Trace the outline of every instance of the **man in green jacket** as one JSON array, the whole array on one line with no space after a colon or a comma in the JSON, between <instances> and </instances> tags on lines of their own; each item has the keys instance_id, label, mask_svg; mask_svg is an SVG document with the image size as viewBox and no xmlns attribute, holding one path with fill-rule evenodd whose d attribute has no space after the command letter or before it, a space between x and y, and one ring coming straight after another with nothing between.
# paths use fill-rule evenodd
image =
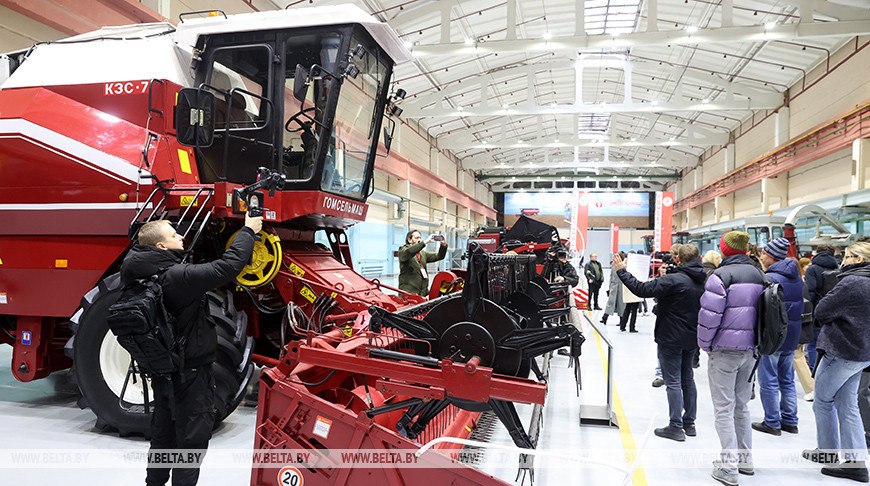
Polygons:
<instances>
[{"instance_id":1,"label":"man in green jacket","mask_svg":"<svg viewBox=\"0 0 870 486\"><path fill-rule=\"evenodd\" d=\"M437 240L436 235L430 235L424 243L418 230L410 230L406 236L406 244L399 249L398 256L400 264L399 289L411 293L426 297L428 293L428 275L425 267L429 263L441 260L446 256L447 244L442 235L437 235L441 237L438 253L422 251L427 244Z\"/></svg>"}]
</instances>

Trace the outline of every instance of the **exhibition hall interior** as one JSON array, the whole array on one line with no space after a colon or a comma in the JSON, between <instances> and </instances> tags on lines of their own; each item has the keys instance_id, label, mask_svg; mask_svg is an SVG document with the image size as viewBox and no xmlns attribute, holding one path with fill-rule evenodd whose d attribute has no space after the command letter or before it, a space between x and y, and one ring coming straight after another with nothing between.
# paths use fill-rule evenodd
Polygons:
<instances>
[{"instance_id":1,"label":"exhibition hall interior","mask_svg":"<svg viewBox=\"0 0 870 486\"><path fill-rule=\"evenodd\" d=\"M0 484L219 485L726 485L870 483L870 219L870 0L0 0L0 425Z\"/></svg>"}]
</instances>

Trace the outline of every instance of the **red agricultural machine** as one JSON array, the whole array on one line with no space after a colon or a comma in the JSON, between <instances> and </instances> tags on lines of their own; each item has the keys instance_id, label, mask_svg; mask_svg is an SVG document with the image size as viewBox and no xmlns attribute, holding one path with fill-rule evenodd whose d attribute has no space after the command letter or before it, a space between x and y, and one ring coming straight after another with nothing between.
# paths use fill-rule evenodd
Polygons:
<instances>
[{"instance_id":1,"label":"red agricultural machine","mask_svg":"<svg viewBox=\"0 0 870 486\"><path fill-rule=\"evenodd\" d=\"M210 318L218 331L218 359L215 365L217 418L221 421L241 403L256 362L268 368L261 374L256 448L305 448L319 459L305 466L307 484L345 484L365 477L367 482L479 484L498 481L445 455L427 456L431 469L336 469L329 449L414 447L438 437L468 437L481 411L492 410L521 448L535 447L520 423L512 402L543 403L546 385L527 379L535 356L567 345L576 360L583 339L573 326L553 324L552 296L528 292L535 277L535 257L471 251L463 291L428 302L355 273L344 229L366 217L375 157L389 147L402 90L389 91L393 65L411 58L394 32L356 7L340 6L235 15L182 16L177 26L165 23L109 28L1 56L0 104L0 339L14 347L11 367L16 378L25 383L67 368L83 394L79 405L92 408L99 428L116 429L120 434L147 433L150 415L149 386L106 326L105 316L120 292L119 266L140 226L151 219L170 219L185 238L188 262L216 259L231 242L248 207L262 210L266 221L251 264L238 276L236 285L207 294ZM251 484L274 484L277 471L255 467Z\"/></svg>"}]
</instances>

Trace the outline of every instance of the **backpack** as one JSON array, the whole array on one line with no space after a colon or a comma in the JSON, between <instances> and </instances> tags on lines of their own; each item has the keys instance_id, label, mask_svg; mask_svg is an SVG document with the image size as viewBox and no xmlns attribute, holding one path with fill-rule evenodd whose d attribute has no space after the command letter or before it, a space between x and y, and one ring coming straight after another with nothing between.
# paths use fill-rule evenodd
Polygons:
<instances>
[{"instance_id":1,"label":"backpack","mask_svg":"<svg viewBox=\"0 0 870 486\"><path fill-rule=\"evenodd\" d=\"M817 298L816 303L835 287L839 280L838 276L840 273L840 268L834 269L827 269L822 272L820 287L817 293Z\"/></svg>"},{"instance_id":2,"label":"backpack","mask_svg":"<svg viewBox=\"0 0 870 486\"><path fill-rule=\"evenodd\" d=\"M783 290L781 284L768 282L758 300L756 332L756 352L761 355L770 355L779 351L786 338L788 327L788 319L787 308Z\"/></svg>"},{"instance_id":3,"label":"backpack","mask_svg":"<svg viewBox=\"0 0 870 486\"><path fill-rule=\"evenodd\" d=\"M787 308L783 289L779 283L772 282L764 274L764 288L757 302L757 319L755 328L756 340L755 352L756 362L750 375L750 383L763 355L771 355L779 351L786 338L788 327L788 319Z\"/></svg>"},{"instance_id":4,"label":"backpack","mask_svg":"<svg viewBox=\"0 0 870 486\"><path fill-rule=\"evenodd\" d=\"M128 284L122 289L120 297L109 309L107 320L109 328L117 338L120 345L130 353L131 357L139 366L141 372L150 375L166 375L183 369L185 337L176 336L174 317L166 310L163 299L163 289L158 281L159 275L155 275L148 279L138 279Z\"/></svg>"}]
</instances>

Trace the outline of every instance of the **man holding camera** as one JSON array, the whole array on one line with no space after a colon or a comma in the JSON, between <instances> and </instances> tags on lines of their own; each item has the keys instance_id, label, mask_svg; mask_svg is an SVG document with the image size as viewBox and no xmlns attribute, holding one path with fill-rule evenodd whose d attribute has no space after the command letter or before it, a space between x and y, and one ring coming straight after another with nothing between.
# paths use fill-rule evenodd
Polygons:
<instances>
[{"instance_id":1,"label":"man holding camera","mask_svg":"<svg viewBox=\"0 0 870 486\"><path fill-rule=\"evenodd\" d=\"M683 245L679 248L676 260L679 264L665 275L643 283L626 270L626 264L619 255L614 256L612 269L629 290L640 298L657 298L656 321L654 335L658 348L658 355L667 392L669 408L669 426L653 430L656 436L684 442L686 435L696 436L695 423L697 408L697 392L694 380L692 363L697 347L697 336L698 316L706 277L699 256L699 250L693 245Z\"/></svg>"},{"instance_id":2,"label":"man holding camera","mask_svg":"<svg viewBox=\"0 0 870 486\"><path fill-rule=\"evenodd\" d=\"M572 287L576 286L579 282L579 278L575 269L567 260L568 252L563 246L551 247L547 254L547 259L540 274L549 281L558 283L562 282L566 282Z\"/></svg>"},{"instance_id":3,"label":"man holding camera","mask_svg":"<svg viewBox=\"0 0 870 486\"><path fill-rule=\"evenodd\" d=\"M442 235L431 234L424 242L419 231L411 229L406 236L406 244L397 251L400 264L399 289L406 292L426 297L428 293L429 282L426 268L426 264L444 259L447 251L447 243ZM440 241L437 253L423 251L426 245L435 241Z\"/></svg>"}]
</instances>

